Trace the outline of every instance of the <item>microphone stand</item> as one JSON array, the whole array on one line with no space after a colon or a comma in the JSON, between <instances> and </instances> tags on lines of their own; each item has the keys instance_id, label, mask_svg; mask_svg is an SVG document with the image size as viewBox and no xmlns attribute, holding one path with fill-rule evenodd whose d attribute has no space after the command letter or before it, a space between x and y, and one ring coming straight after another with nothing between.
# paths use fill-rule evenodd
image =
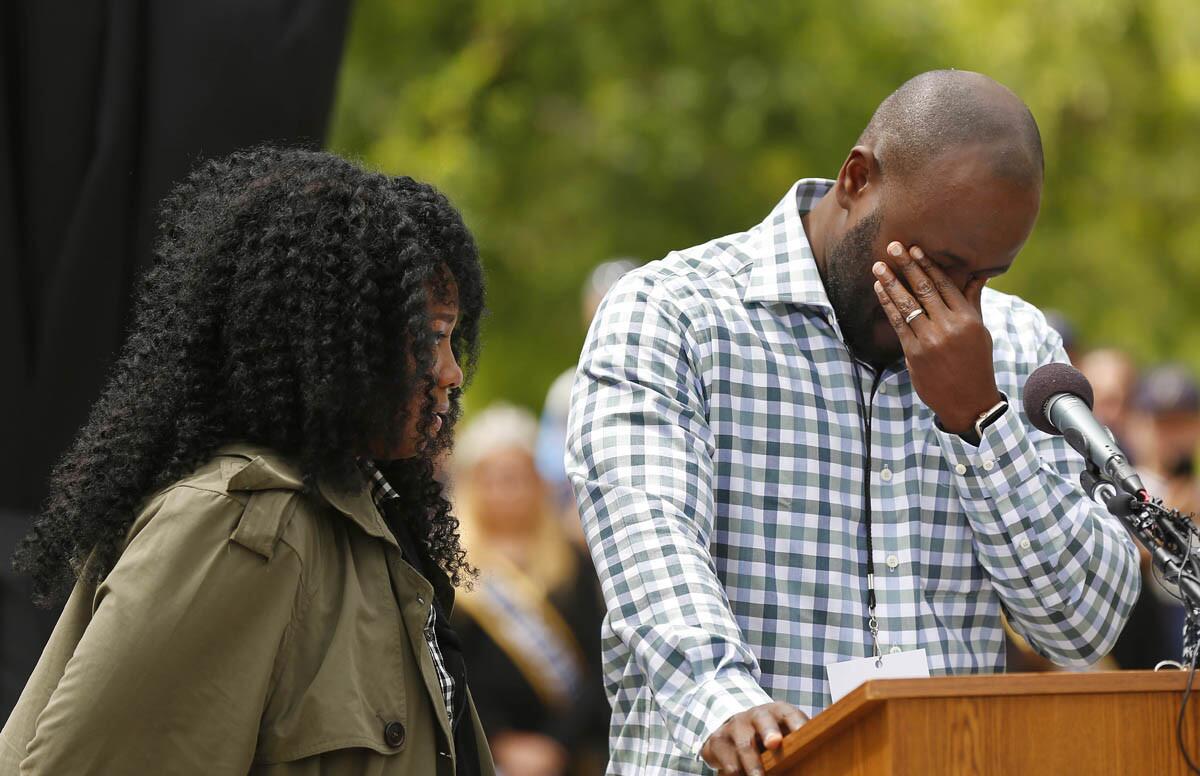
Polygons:
<instances>
[{"instance_id":1,"label":"microphone stand","mask_svg":"<svg viewBox=\"0 0 1200 776\"><path fill-rule=\"evenodd\" d=\"M1085 490L1094 500L1101 496L1108 511L1122 521L1150 553L1154 564L1168 581L1176 585L1185 611L1181 668L1189 671L1175 728L1177 745L1190 771L1200 775L1200 768L1189 753L1183 732L1186 710L1197 668L1200 646L1200 558L1193 551L1193 539L1200 538L1200 534L1189 516L1165 506L1161 499L1151 499L1143 489L1135 496L1119 490L1089 462L1079 479Z\"/></svg>"},{"instance_id":2,"label":"microphone stand","mask_svg":"<svg viewBox=\"0 0 1200 776\"><path fill-rule=\"evenodd\" d=\"M1150 499L1144 491L1139 497L1120 492L1093 464L1089 463L1079 478L1084 489L1094 499L1103 502L1110 513L1119 519L1149 552L1154 563L1167 581L1177 586L1185 611L1182 658L1183 666L1195 666L1200 648L1200 556L1194 551L1193 540L1200 539L1200 533L1189 516L1165 506L1161 499Z\"/></svg>"}]
</instances>

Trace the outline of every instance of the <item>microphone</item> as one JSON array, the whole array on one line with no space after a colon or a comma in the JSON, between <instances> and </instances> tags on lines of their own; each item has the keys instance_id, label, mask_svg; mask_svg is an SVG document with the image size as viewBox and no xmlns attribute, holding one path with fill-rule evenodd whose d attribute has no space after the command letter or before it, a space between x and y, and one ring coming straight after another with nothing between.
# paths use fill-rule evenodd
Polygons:
<instances>
[{"instance_id":1,"label":"microphone","mask_svg":"<svg viewBox=\"0 0 1200 776\"><path fill-rule=\"evenodd\" d=\"M1145 488L1136 472L1116 445L1107 429L1095 419L1091 411L1094 397L1092 387L1082 374L1068 364L1052 363L1041 366L1030 375L1024 386L1023 403L1026 414L1036 428L1052 435L1061 434L1072 447L1079 452L1119 489L1140 499L1144 498Z\"/></svg>"}]
</instances>

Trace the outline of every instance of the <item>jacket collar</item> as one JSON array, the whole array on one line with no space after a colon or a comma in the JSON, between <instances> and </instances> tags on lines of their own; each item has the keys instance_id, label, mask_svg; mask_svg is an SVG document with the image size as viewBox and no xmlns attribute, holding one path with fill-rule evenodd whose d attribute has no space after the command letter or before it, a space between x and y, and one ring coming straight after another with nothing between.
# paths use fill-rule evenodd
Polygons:
<instances>
[{"instance_id":1,"label":"jacket collar","mask_svg":"<svg viewBox=\"0 0 1200 776\"><path fill-rule=\"evenodd\" d=\"M351 485L345 488L339 487L323 479L318 482L318 490L327 502L361 528L368 535L385 541L398 549L399 545L392 533L388 528L372 497L370 485L362 474L356 471L355 479Z\"/></svg>"},{"instance_id":2,"label":"jacket collar","mask_svg":"<svg viewBox=\"0 0 1200 776\"><path fill-rule=\"evenodd\" d=\"M247 461L233 466L226 484L227 490L248 492L279 489L300 491L306 489L302 472L285 457L266 447L245 443L236 443L223 446L217 450L217 455L239 457ZM316 490L320 497L370 536L381 539L398 548L397 543L372 499L370 486L366 478L356 468L354 479L346 486L337 486L322 478L318 480Z\"/></svg>"},{"instance_id":3,"label":"jacket collar","mask_svg":"<svg viewBox=\"0 0 1200 776\"><path fill-rule=\"evenodd\" d=\"M801 219L832 187L835 181L823 179L803 179L795 183L766 219L757 228L759 243L743 296L743 302L775 303L779 302L824 309L833 312Z\"/></svg>"}]
</instances>

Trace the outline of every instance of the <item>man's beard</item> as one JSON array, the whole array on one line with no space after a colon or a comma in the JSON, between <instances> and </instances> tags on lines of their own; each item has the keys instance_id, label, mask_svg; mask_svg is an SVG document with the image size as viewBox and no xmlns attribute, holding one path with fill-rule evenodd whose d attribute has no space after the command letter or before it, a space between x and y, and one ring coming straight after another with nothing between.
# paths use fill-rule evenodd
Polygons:
<instances>
[{"instance_id":1,"label":"man's beard","mask_svg":"<svg viewBox=\"0 0 1200 776\"><path fill-rule=\"evenodd\" d=\"M875 340L874 328L881 317L881 309L873 288L874 278L869 268L877 260L871 255L881 228L881 213L877 208L852 227L836 242L831 245L826 256L824 285L845 341L854 355L875 366L879 367L892 363L903 355L897 340L887 343L880 343Z\"/></svg>"}]
</instances>

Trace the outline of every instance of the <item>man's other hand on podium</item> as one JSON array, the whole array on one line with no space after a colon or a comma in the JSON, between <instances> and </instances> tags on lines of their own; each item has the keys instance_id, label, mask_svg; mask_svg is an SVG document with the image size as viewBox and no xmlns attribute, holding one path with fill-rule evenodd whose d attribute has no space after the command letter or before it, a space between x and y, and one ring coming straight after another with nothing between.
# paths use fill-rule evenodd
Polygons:
<instances>
[{"instance_id":1,"label":"man's other hand on podium","mask_svg":"<svg viewBox=\"0 0 1200 776\"><path fill-rule=\"evenodd\" d=\"M701 750L701 757L722 776L762 776L761 754L766 750L778 749L782 745L785 734L799 729L809 718L796 707L786 703L774 702L755 707L732 716L708 738Z\"/></svg>"}]
</instances>

